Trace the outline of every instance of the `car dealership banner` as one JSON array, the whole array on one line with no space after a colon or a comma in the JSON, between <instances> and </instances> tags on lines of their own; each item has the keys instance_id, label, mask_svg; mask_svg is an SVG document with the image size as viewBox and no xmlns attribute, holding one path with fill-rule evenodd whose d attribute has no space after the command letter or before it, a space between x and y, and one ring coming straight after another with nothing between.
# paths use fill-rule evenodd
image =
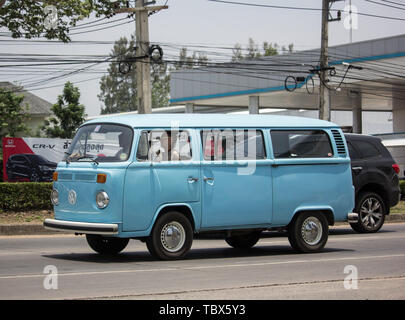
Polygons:
<instances>
[{"instance_id":1,"label":"car dealership banner","mask_svg":"<svg viewBox=\"0 0 405 320\"><path fill-rule=\"evenodd\" d=\"M36 158L28 155L37 155L40 160L41 167L45 167L47 163L45 162L56 163L62 160L71 143L72 139L34 138L18 138L6 137L2 139L3 151L3 181L9 181L6 168L9 157L16 154L23 155L25 159ZM31 179L28 177L25 179L14 179L17 181L26 181ZM10 173L10 166L10 162L8 168Z\"/></svg>"}]
</instances>

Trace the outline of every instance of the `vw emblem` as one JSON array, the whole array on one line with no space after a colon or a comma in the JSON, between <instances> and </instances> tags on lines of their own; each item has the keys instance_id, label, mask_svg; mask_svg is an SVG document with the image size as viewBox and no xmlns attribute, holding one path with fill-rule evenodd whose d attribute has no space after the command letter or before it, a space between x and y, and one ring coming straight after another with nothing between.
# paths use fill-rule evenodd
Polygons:
<instances>
[{"instance_id":1,"label":"vw emblem","mask_svg":"<svg viewBox=\"0 0 405 320\"><path fill-rule=\"evenodd\" d=\"M68 194L68 200L71 205L74 205L76 202L77 196L75 191L74 190L70 190Z\"/></svg>"}]
</instances>

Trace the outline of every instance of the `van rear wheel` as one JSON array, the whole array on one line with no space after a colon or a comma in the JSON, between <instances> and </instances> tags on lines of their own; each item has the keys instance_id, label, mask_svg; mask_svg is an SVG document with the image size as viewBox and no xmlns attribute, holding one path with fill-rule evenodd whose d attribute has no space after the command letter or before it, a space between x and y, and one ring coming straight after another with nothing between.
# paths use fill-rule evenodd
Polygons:
<instances>
[{"instance_id":1,"label":"van rear wheel","mask_svg":"<svg viewBox=\"0 0 405 320\"><path fill-rule=\"evenodd\" d=\"M193 239L193 231L192 226L188 218L184 214L175 211L166 213L157 220L153 228L150 236L146 240L147 247L152 256L158 259L165 260L170 260L181 259L187 254L191 247Z\"/></svg>"},{"instance_id":2,"label":"van rear wheel","mask_svg":"<svg viewBox=\"0 0 405 320\"><path fill-rule=\"evenodd\" d=\"M238 249L248 249L252 247L259 241L261 232L259 231L254 231L256 232L251 232L246 234L227 237L226 236L225 240L231 247Z\"/></svg>"},{"instance_id":3,"label":"van rear wheel","mask_svg":"<svg viewBox=\"0 0 405 320\"><path fill-rule=\"evenodd\" d=\"M298 252L305 253L312 253L321 251L324 247L328 238L328 223L325 215L320 213L311 213L309 212L300 214L294 218L288 228L288 238L292 248Z\"/></svg>"},{"instance_id":4,"label":"van rear wheel","mask_svg":"<svg viewBox=\"0 0 405 320\"><path fill-rule=\"evenodd\" d=\"M86 239L90 247L96 252L103 255L113 255L117 254L123 250L127 245L130 239L126 238L106 237L100 235L86 234Z\"/></svg>"}]
</instances>

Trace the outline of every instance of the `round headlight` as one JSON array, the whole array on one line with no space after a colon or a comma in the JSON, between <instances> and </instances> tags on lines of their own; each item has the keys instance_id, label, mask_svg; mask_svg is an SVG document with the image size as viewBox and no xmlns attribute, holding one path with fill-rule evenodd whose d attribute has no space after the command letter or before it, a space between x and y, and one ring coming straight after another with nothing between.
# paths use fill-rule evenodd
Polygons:
<instances>
[{"instance_id":1,"label":"round headlight","mask_svg":"<svg viewBox=\"0 0 405 320\"><path fill-rule=\"evenodd\" d=\"M96 196L96 203L98 208L103 209L108 206L110 200L108 194L104 191L100 191Z\"/></svg>"},{"instance_id":2,"label":"round headlight","mask_svg":"<svg viewBox=\"0 0 405 320\"><path fill-rule=\"evenodd\" d=\"M53 205L58 205L59 203L59 195L57 190L55 189L53 189L51 193L51 201Z\"/></svg>"}]
</instances>

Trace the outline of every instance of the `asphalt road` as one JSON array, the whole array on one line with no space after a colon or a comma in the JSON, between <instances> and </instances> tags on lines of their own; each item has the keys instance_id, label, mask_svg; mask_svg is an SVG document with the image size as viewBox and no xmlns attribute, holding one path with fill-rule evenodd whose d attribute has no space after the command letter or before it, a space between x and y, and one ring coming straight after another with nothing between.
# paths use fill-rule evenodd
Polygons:
<instances>
[{"instance_id":1,"label":"asphalt road","mask_svg":"<svg viewBox=\"0 0 405 320\"><path fill-rule=\"evenodd\" d=\"M93 253L82 236L59 235L51 236L0 236L0 299L92 299L243 299L405 299L405 223L386 224L378 234L355 234L346 226L332 228L327 245L321 254L297 254L290 248L287 238L279 235L269 234L248 252L240 252L229 247L222 239L196 239L187 258L181 261L155 261L148 253L145 244L133 240L120 256L108 259ZM56 266L58 277L51 277L43 270L48 266Z\"/></svg>"}]
</instances>

